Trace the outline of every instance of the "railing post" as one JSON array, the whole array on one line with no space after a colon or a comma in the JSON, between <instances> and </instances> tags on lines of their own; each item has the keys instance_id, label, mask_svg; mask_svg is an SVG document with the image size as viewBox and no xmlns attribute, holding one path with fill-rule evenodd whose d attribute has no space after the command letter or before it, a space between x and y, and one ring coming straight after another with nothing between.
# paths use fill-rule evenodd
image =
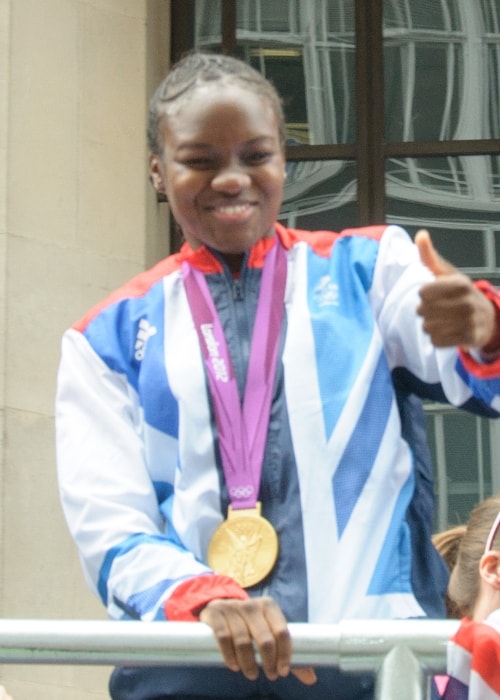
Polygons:
<instances>
[{"instance_id":1,"label":"railing post","mask_svg":"<svg viewBox=\"0 0 500 700\"><path fill-rule=\"evenodd\" d=\"M409 648L405 645L396 645L385 657L376 676L375 693L375 700L427 700L427 677L423 670L419 661Z\"/></svg>"}]
</instances>

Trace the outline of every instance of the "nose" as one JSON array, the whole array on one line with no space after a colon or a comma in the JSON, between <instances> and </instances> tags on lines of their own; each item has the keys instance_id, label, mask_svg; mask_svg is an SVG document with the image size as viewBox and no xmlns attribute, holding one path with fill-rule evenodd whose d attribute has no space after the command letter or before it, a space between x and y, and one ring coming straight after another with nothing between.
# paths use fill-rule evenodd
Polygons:
<instances>
[{"instance_id":1,"label":"nose","mask_svg":"<svg viewBox=\"0 0 500 700\"><path fill-rule=\"evenodd\" d=\"M218 192L222 192L230 194L237 194L251 185L251 180L249 175L241 165L234 163L230 163L218 171L214 176L211 183L213 189Z\"/></svg>"}]
</instances>

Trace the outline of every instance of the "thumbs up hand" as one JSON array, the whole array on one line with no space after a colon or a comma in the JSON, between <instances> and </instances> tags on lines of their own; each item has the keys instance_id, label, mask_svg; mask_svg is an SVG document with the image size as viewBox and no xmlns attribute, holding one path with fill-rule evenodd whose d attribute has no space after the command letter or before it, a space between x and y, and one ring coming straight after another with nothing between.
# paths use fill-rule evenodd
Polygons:
<instances>
[{"instance_id":1,"label":"thumbs up hand","mask_svg":"<svg viewBox=\"0 0 500 700\"><path fill-rule=\"evenodd\" d=\"M474 286L470 278L458 270L438 253L432 243L429 233L425 230L421 230L416 233L415 242L419 251L422 263L435 275L435 279L420 289L420 303L416 311L423 319L423 329L430 337L433 344L437 347L460 346L467 348L487 349L492 351L500 348L500 341L494 349L492 344L500 330L497 326L497 316L494 304Z\"/></svg>"}]
</instances>

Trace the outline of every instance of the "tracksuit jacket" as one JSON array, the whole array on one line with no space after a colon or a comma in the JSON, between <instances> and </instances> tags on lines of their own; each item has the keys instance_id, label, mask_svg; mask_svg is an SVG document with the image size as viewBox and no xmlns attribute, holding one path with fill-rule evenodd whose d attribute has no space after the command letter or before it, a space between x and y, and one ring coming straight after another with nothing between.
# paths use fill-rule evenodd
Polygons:
<instances>
[{"instance_id":1,"label":"tracksuit jacket","mask_svg":"<svg viewBox=\"0 0 500 700\"><path fill-rule=\"evenodd\" d=\"M444 564L430 543L433 514L432 476L419 397L441 400L487 416L496 416L500 408L500 359L488 363L454 348L434 349L416 312L419 288L432 279L406 232L397 226L377 226L334 233L293 230L276 223L276 238L260 239L247 254L240 275L234 277L214 250L184 248L118 289L64 334L58 382L56 413L58 465L62 505L81 558L86 580L115 619L195 619L201 606L213 597L241 597L266 594L276 598L288 620L333 623L345 618L397 618L444 615L443 596L447 577ZM262 268L269 248L279 242L287 252L287 277L279 355L260 488L263 515L272 523L279 537L279 559L266 580L245 592L235 582L210 570L205 556L211 537L227 513L229 501L222 470L214 416L200 348L182 280L181 263L186 261L204 272L223 327L240 392L243 393ZM499 306L496 290L480 282L482 291Z\"/></svg>"}]
</instances>

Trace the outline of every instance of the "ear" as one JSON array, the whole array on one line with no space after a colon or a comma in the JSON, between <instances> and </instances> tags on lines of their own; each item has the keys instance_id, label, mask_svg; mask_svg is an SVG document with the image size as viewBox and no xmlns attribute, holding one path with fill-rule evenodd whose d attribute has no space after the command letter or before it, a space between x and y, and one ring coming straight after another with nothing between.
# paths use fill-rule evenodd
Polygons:
<instances>
[{"instance_id":1,"label":"ear","mask_svg":"<svg viewBox=\"0 0 500 700\"><path fill-rule=\"evenodd\" d=\"M157 193L164 195L166 194L164 177L163 175L162 168L159 156L151 154L149 159L150 173L150 180Z\"/></svg>"},{"instance_id":2,"label":"ear","mask_svg":"<svg viewBox=\"0 0 500 700\"><path fill-rule=\"evenodd\" d=\"M500 591L500 553L494 551L490 551L483 555L479 564L479 572L481 577L489 586L495 590Z\"/></svg>"}]
</instances>

